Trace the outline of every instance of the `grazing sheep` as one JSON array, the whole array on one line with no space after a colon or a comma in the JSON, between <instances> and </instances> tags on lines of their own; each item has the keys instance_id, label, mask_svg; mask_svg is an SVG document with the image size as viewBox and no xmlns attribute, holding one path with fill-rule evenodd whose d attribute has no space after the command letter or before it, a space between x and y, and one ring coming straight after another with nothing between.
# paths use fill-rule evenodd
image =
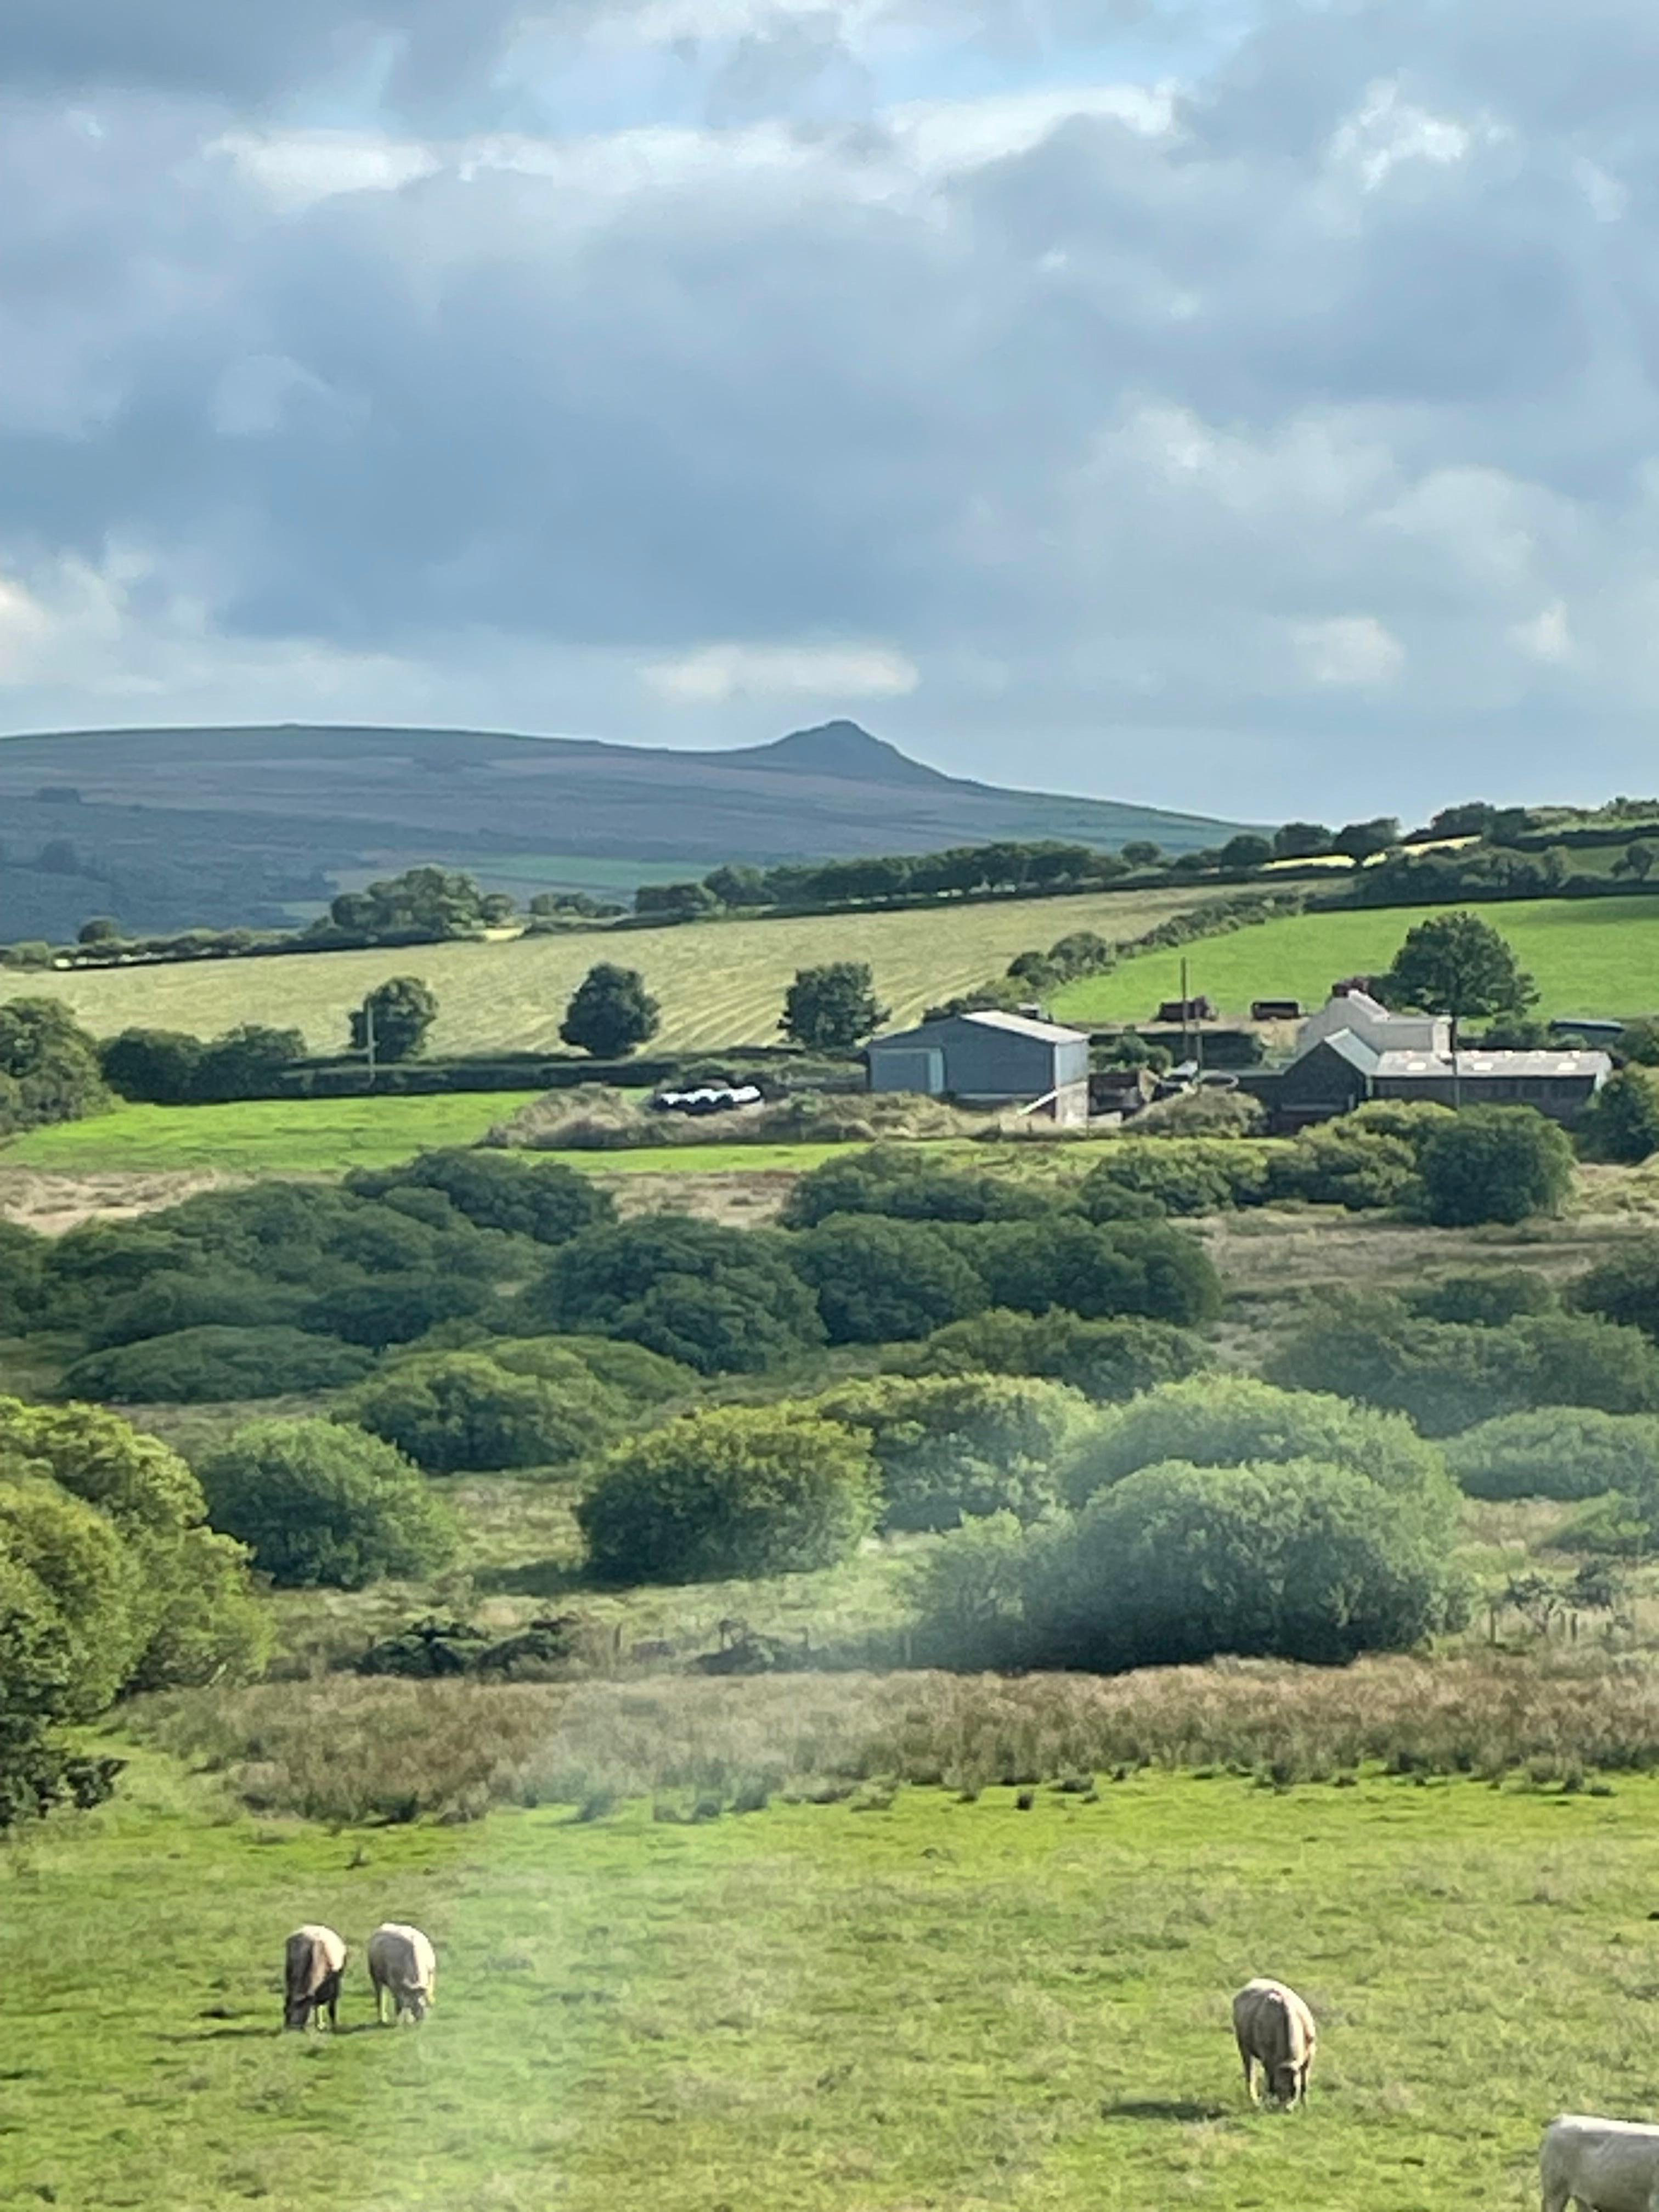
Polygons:
<instances>
[{"instance_id":1,"label":"grazing sheep","mask_svg":"<svg viewBox=\"0 0 1659 2212\"><path fill-rule=\"evenodd\" d=\"M1258 2100L1254 2069L1260 2064L1269 2096L1286 2108L1305 2101L1316 2040L1314 2018L1304 2000L1286 1986L1272 1979L1256 1978L1242 1989L1233 1999L1232 2018L1248 2094L1253 2102Z\"/></svg>"},{"instance_id":2,"label":"grazing sheep","mask_svg":"<svg viewBox=\"0 0 1659 2212\"><path fill-rule=\"evenodd\" d=\"M377 2020L385 2025L384 1996L389 1990L393 1999L393 2021L406 2013L418 2024L434 2001L436 1959L430 1942L419 1929L404 1923L382 1923L370 1939L368 1954L368 1969L375 1996Z\"/></svg>"},{"instance_id":3,"label":"grazing sheep","mask_svg":"<svg viewBox=\"0 0 1659 2212\"><path fill-rule=\"evenodd\" d=\"M336 1931L322 1924L307 1923L296 1929L288 1939L285 1949L284 2027L301 2031L326 2010L331 2027L337 2026L337 2003L342 1975L348 1954L346 1944Z\"/></svg>"},{"instance_id":4,"label":"grazing sheep","mask_svg":"<svg viewBox=\"0 0 1659 2212\"><path fill-rule=\"evenodd\" d=\"M1659 2212L1659 2126L1577 2115L1563 2115L1551 2123L1543 2137L1540 2155L1543 2212L1564 2212L1570 2203L1580 2212Z\"/></svg>"}]
</instances>

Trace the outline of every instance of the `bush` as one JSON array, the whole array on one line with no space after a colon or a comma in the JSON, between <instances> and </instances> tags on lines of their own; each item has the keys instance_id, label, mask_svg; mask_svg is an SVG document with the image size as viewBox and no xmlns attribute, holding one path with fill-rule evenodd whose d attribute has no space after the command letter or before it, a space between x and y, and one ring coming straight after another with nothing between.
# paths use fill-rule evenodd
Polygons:
<instances>
[{"instance_id":1,"label":"bush","mask_svg":"<svg viewBox=\"0 0 1659 2212\"><path fill-rule=\"evenodd\" d=\"M836 1214L874 1214L909 1220L966 1222L1032 1217L1052 1210L1048 1196L1002 1174L969 1171L917 1160L914 1147L877 1146L847 1160L830 1160L799 1178L786 1200L780 1218L787 1228L811 1229Z\"/></svg>"},{"instance_id":2,"label":"bush","mask_svg":"<svg viewBox=\"0 0 1659 2212\"><path fill-rule=\"evenodd\" d=\"M46 1239L17 1225L0 1219L0 1334L21 1334L38 1326L42 1303L46 1257L50 1248Z\"/></svg>"},{"instance_id":3,"label":"bush","mask_svg":"<svg viewBox=\"0 0 1659 2212\"><path fill-rule=\"evenodd\" d=\"M142 1288L115 1297L96 1311L85 1330L91 1348L103 1349L207 1327L258 1329L298 1326L310 1301L298 1285L268 1281L250 1274L228 1270L196 1273L160 1273L148 1277Z\"/></svg>"},{"instance_id":4,"label":"bush","mask_svg":"<svg viewBox=\"0 0 1659 2212\"><path fill-rule=\"evenodd\" d=\"M592 966L570 1000L559 1032L563 1041L599 1060L613 1060L629 1054L655 1034L659 1025L659 1004L647 993L640 973L608 962Z\"/></svg>"},{"instance_id":5,"label":"bush","mask_svg":"<svg viewBox=\"0 0 1659 2212\"><path fill-rule=\"evenodd\" d=\"M1040 1314L1057 1306L1096 1319L1135 1315L1188 1327L1215 1318L1221 1308L1221 1287L1213 1267L1197 1240L1163 1223L1093 1224L1073 1217L1057 1216L1043 1222L993 1224L953 1231L980 1272L991 1305Z\"/></svg>"},{"instance_id":6,"label":"bush","mask_svg":"<svg viewBox=\"0 0 1659 2212\"><path fill-rule=\"evenodd\" d=\"M1358 1126L1354 1116L1308 1128L1272 1160L1268 1191L1274 1199L1296 1199L1312 1204L1340 1206L1350 1211L1381 1210L1410 1203L1420 1197L1416 1149L1406 1139L1374 1127Z\"/></svg>"},{"instance_id":7,"label":"bush","mask_svg":"<svg viewBox=\"0 0 1659 2212\"><path fill-rule=\"evenodd\" d=\"M1297 1457L1269 1463L1214 1467L1171 1462L1142 1468L1096 1498L1071 1524L1036 1534L1025 1595L1025 1620L1034 1650L1044 1663L1107 1669L1195 1663L1221 1653L1329 1664L1346 1662L1366 1650L1402 1650L1463 1617L1464 1596L1449 1575L1443 1543L1398 1493L1387 1492L1352 1468Z\"/></svg>"},{"instance_id":8,"label":"bush","mask_svg":"<svg viewBox=\"0 0 1659 2212\"><path fill-rule=\"evenodd\" d=\"M852 1215L835 1217L792 1239L790 1255L797 1273L815 1295L827 1335L832 1344L888 1342L923 1337L936 1328L973 1313L986 1304L986 1290L974 1266L939 1229L927 1222Z\"/></svg>"},{"instance_id":9,"label":"bush","mask_svg":"<svg viewBox=\"0 0 1659 2212\"><path fill-rule=\"evenodd\" d=\"M1631 1065L1613 1074L1589 1105L1579 1124L1581 1146L1588 1158L1611 1162L1638 1164L1659 1150L1659 1084L1645 1067Z\"/></svg>"},{"instance_id":10,"label":"bush","mask_svg":"<svg viewBox=\"0 0 1659 2212\"><path fill-rule=\"evenodd\" d=\"M910 1375L996 1374L1038 1376L1066 1383L1097 1403L1125 1401L1164 1382L1185 1379L1209 1364L1210 1353L1200 1338L1170 1324L1142 1319L1087 1320L1058 1308L1036 1316L999 1308L940 1328L909 1354L896 1355L892 1365Z\"/></svg>"},{"instance_id":11,"label":"bush","mask_svg":"<svg viewBox=\"0 0 1659 2212\"><path fill-rule=\"evenodd\" d=\"M345 1284L310 1303L300 1316L307 1329L374 1350L410 1343L442 1324L478 1315L491 1303L490 1286L477 1280L420 1273Z\"/></svg>"},{"instance_id":12,"label":"bush","mask_svg":"<svg viewBox=\"0 0 1659 2212\"><path fill-rule=\"evenodd\" d=\"M882 1525L892 1530L939 1530L956 1527L963 1517L1009 1510L1023 1520L1033 1518L1058 1503L1056 1469L1079 1444L1092 1419L1087 1401L1063 1384L1043 1380L984 1374L921 1378L890 1377L845 1385L813 1401L815 1410L868 1436L885 1495Z\"/></svg>"},{"instance_id":13,"label":"bush","mask_svg":"<svg viewBox=\"0 0 1659 2212\"><path fill-rule=\"evenodd\" d=\"M548 1272L523 1294L520 1310L533 1326L627 1338L703 1373L754 1372L799 1358L805 1350L823 1344L824 1334L815 1297L789 1265L790 1239L767 1231L734 1231L684 1216L664 1213L621 1224L586 1230L558 1250Z\"/></svg>"},{"instance_id":14,"label":"bush","mask_svg":"<svg viewBox=\"0 0 1659 2212\"><path fill-rule=\"evenodd\" d=\"M1571 1297L1577 1310L1640 1331L1650 1340L1659 1343L1659 1239L1650 1237L1632 1243L1589 1270L1574 1286Z\"/></svg>"},{"instance_id":15,"label":"bush","mask_svg":"<svg viewBox=\"0 0 1659 2212\"><path fill-rule=\"evenodd\" d=\"M130 1102L179 1105L193 1098L204 1048L201 1040L191 1034L131 1026L99 1046L100 1061L105 1081L121 1097Z\"/></svg>"},{"instance_id":16,"label":"bush","mask_svg":"<svg viewBox=\"0 0 1659 2212\"><path fill-rule=\"evenodd\" d=\"M1152 1198L1165 1213L1178 1215L1206 1214L1260 1203L1265 1195L1273 1154L1269 1146L1221 1139L1164 1139L1152 1146L1133 1136L1114 1140L1102 1160L1079 1185L1079 1198L1083 1212L1093 1219L1109 1218L1121 1193Z\"/></svg>"},{"instance_id":17,"label":"bush","mask_svg":"<svg viewBox=\"0 0 1659 2212\"><path fill-rule=\"evenodd\" d=\"M191 1403L247 1400L339 1388L362 1380L373 1364L369 1352L291 1328L199 1327L88 1354L69 1366L60 1382L63 1396L130 1403Z\"/></svg>"},{"instance_id":18,"label":"bush","mask_svg":"<svg viewBox=\"0 0 1659 2212\"><path fill-rule=\"evenodd\" d=\"M1240 1376L1212 1376L1164 1386L1127 1404L1105 1411L1066 1471L1066 1494L1078 1503L1123 1480L1139 1468L1169 1460L1217 1468L1306 1459L1353 1470L1390 1492L1417 1495L1431 1504L1445 1506L1450 1498L1439 1453L1402 1419L1314 1390L1283 1389Z\"/></svg>"},{"instance_id":19,"label":"bush","mask_svg":"<svg viewBox=\"0 0 1659 2212\"><path fill-rule=\"evenodd\" d=\"M1422 1146L1419 1165L1429 1218L1439 1226L1465 1226L1487 1222L1516 1223L1535 1214L1557 1212L1571 1188L1574 1155L1563 1129L1528 1107L1478 1106L1464 1109L1435 1132Z\"/></svg>"},{"instance_id":20,"label":"bush","mask_svg":"<svg viewBox=\"0 0 1659 2212\"><path fill-rule=\"evenodd\" d=\"M0 1134L102 1112L113 1103L102 1077L95 1040L76 1023L68 1008L54 998L18 998L0 1003Z\"/></svg>"},{"instance_id":21,"label":"bush","mask_svg":"<svg viewBox=\"0 0 1659 2212\"><path fill-rule=\"evenodd\" d=\"M641 1407L659 1404L694 1394L701 1380L695 1370L631 1342L595 1337L576 1336L491 1340L487 1349L496 1364L512 1372L538 1376L554 1382L572 1382L586 1373L622 1400Z\"/></svg>"},{"instance_id":22,"label":"bush","mask_svg":"<svg viewBox=\"0 0 1659 2212\"><path fill-rule=\"evenodd\" d=\"M251 1547L256 1564L279 1585L359 1588L382 1577L424 1576L447 1562L457 1547L456 1525L418 1470L404 1455L380 1439L324 1419L251 1423L204 1460L198 1470L213 1525Z\"/></svg>"},{"instance_id":23,"label":"bush","mask_svg":"<svg viewBox=\"0 0 1659 2212\"><path fill-rule=\"evenodd\" d=\"M1180 1093L1148 1105L1135 1119L1135 1139L1150 1137L1209 1139L1248 1138L1258 1135L1266 1123L1266 1112L1261 1102L1248 1093L1212 1085L1202 1085L1190 1091Z\"/></svg>"},{"instance_id":24,"label":"bush","mask_svg":"<svg viewBox=\"0 0 1659 2212\"><path fill-rule=\"evenodd\" d=\"M1524 1269L1516 1268L1445 1275L1404 1294L1408 1310L1422 1318L1444 1322L1498 1327L1524 1316L1557 1311L1559 1303L1551 1285L1542 1276Z\"/></svg>"},{"instance_id":25,"label":"bush","mask_svg":"<svg viewBox=\"0 0 1659 2212\"><path fill-rule=\"evenodd\" d=\"M1504 1413L1548 1405L1588 1405L1612 1413L1637 1413L1659 1407L1659 1358L1637 1332L1584 1316L1545 1313L1497 1325L1455 1324L1415 1319L1400 1298L1376 1295L1334 1298L1273 1356L1265 1371L1273 1382L1291 1388L1324 1388L1408 1414L1427 1435L1449 1435Z\"/></svg>"},{"instance_id":26,"label":"bush","mask_svg":"<svg viewBox=\"0 0 1659 2212\"><path fill-rule=\"evenodd\" d=\"M565 1463L580 1458L614 1432L618 1424L618 1403L578 1364L580 1382L559 1384L529 1374L510 1372L481 1352L459 1352L405 1358L359 1389L336 1415L388 1442L430 1473L491 1471Z\"/></svg>"},{"instance_id":27,"label":"bush","mask_svg":"<svg viewBox=\"0 0 1659 2212\"><path fill-rule=\"evenodd\" d=\"M541 1243L562 1244L581 1230L614 1221L616 1208L611 1194L589 1177L558 1164L532 1163L511 1152L455 1148L427 1152L402 1165L385 1170L355 1170L345 1180L348 1190L368 1199L382 1199L396 1192L426 1188L443 1194L456 1211L479 1227L528 1237Z\"/></svg>"},{"instance_id":28,"label":"bush","mask_svg":"<svg viewBox=\"0 0 1659 2212\"><path fill-rule=\"evenodd\" d=\"M607 1580L679 1583L774 1574L830 1565L848 1556L873 1525L878 1497L868 1445L842 1426L793 1407L765 1408L725 1407L683 1415L617 1450L577 1510L593 1572Z\"/></svg>"},{"instance_id":29,"label":"bush","mask_svg":"<svg viewBox=\"0 0 1659 2212\"><path fill-rule=\"evenodd\" d=\"M1469 1496L1498 1502L1534 1497L1578 1502L1611 1491L1659 1497L1659 1419L1648 1415L1614 1415L1590 1408L1559 1407L1505 1416L1480 1424L1448 1443L1445 1460L1455 1480Z\"/></svg>"}]
</instances>

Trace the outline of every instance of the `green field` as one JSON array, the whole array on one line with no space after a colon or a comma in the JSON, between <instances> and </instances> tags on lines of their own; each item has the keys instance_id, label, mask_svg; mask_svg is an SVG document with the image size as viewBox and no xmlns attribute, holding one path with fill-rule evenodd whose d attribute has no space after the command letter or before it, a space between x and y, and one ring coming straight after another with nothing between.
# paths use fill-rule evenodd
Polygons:
<instances>
[{"instance_id":1,"label":"green field","mask_svg":"<svg viewBox=\"0 0 1659 2212\"><path fill-rule=\"evenodd\" d=\"M1274 1793L1239 1780L1147 1773L1102 1789L1092 1805L1044 1790L1027 1813L1000 1787L968 1803L923 1789L663 1826L635 1805L586 1823L563 1809L497 1814L476 1825L341 1832L237 1815L206 1779L144 1754L115 1805L35 1838L0 1867L0 1984L10 2026L0 2086L0 2200L81 2212L206 2212L253 2201L281 2212L346 2202L369 2212L606 2212L641 2195L686 2212L1030 2206L1048 2212L1515 2212L1536 2204L1534 2159L1542 2124L1560 2107L1639 2116L1659 2105L1652 2023L1659 1782L1627 1779L1605 1797L1380 1778ZM1322 2027L1309 2110L1289 2117L1244 2106L1227 2016L1231 1990L1256 1972L1280 1973L1310 1997ZM439 1948L438 2004L422 2029L374 2030L362 1954L380 1917L424 1924ZM337 2037L278 2032L282 1941L306 1918L338 1925L354 1948Z\"/></svg>"},{"instance_id":2,"label":"green field","mask_svg":"<svg viewBox=\"0 0 1659 2212\"><path fill-rule=\"evenodd\" d=\"M638 968L662 1007L662 1029L653 1045L672 1051L775 1042L784 992L799 967L837 959L867 961L896 1023L918 1016L927 1003L967 989L1005 969L1014 955L1085 927L1120 942L1204 901L1204 891L1166 890L1041 901L994 902L952 908L725 923L609 934L593 930L517 939L78 972L32 972L3 987L7 994L49 992L64 999L94 1032L106 1036L133 1024L214 1035L246 1020L301 1029L312 1050L343 1048L350 1011L376 983L392 975L420 975L439 995L440 1014L428 1042L434 1054L506 1048L565 1050L557 1034L569 997L591 964L606 959Z\"/></svg>"},{"instance_id":3,"label":"green field","mask_svg":"<svg viewBox=\"0 0 1659 2212\"><path fill-rule=\"evenodd\" d=\"M1509 939L1539 986L1542 1015L1628 1016L1659 1008L1659 898L1532 901L1484 906L1478 910ZM1197 943L1186 949L1190 989L1231 1015L1244 1015L1255 997L1297 998L1308 1008L1323 1004L1332 982L1352 974L1379 973L1388 967L1409 927L1444 908L1412 908L1308 914ZM1158 952L1128 960L1112 973L1068 986L1051 1002L1056 1018L1079 1023L1152 1020L1159 1002L1180 994L1182 952Z\"/></svg>"},{"instance_id":4,"label":"green field","mask_svg":"<svg viewBox=\"0 0 1659 2212\"><path fill-rule=\"evenodd\" d=\"M538 1093L513 1092L297 1101L251 1101L196 1107L124 1106L84 1121L46 1126L0 1144L0 1167L23 1167L68 1174L169 1170L217 1170L230 1174L342 1173L351 1167L390 1165L426 1149L473 1143Z\"/></svg>"}]
</instances>

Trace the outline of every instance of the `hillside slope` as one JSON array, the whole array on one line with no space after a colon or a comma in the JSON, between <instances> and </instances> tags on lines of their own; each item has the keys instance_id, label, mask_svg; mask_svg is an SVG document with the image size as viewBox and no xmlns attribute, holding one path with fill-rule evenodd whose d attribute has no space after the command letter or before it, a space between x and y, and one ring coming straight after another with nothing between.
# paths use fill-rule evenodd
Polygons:
<instances>
[{"instance_id":1,"label":"hillside slope","mask_svg":"<svg viewBox=\"0 0 1659 2212\"><path fill-rule=\"evenodd\" d=\"M1065 839L1110 849L1139 836L1175 853L1217 842L1236 824L1113 802L999 788L940 774L845 721L750 748L709 753L460 731L301 726L106 731L0 738L0 939L66 937L90 914L112 913L135 931L270 922L318 908L336 888L422 860L445 860L521 896L545 884L626 892L646 872L701 873L724 860L764 863L1013 839Z\"/></svg>"}]
</instances>

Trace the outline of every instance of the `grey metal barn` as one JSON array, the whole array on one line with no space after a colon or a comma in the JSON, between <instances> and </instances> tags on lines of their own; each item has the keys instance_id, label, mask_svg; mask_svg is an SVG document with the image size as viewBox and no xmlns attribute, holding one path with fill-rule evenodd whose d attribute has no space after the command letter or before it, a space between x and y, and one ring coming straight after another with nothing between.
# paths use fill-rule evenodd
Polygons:
<instances>
[{"instance_id":1,"label":"grey metal barn","mask_svg":"<svg viewBox=\"0 0 1659 2212\"><path fill-rule=\"evenodd\" d=\"M866 1050L872 1091L920 1093L953 1099L965 1106L1000 1109L1046 1102L1055 1120L1066 1122L1086 1122L1089 1110L1089 1039L1085 1034L1054 1024L994 1010L943 1018L872 1041Z\"/></svg>"}]
</instances>

